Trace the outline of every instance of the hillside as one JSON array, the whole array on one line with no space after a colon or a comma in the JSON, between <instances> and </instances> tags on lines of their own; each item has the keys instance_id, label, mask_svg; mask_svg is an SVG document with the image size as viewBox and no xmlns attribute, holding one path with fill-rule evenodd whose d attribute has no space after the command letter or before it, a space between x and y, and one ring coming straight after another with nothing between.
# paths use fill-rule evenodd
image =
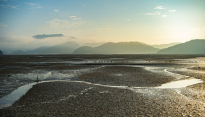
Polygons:
<instances>
[{"instance_id":1,"label":"hillside","mask_svg":"<svg viewBox=\"0 0 205 117\"><path fill-rule=\"evenodd\" d=\"M205 54L205 40L203 39L195 39L197 40L193 40L180 44L164 49L161 50L156 53L159 54Z\"/></svg>"},{"instance_id":2,"label":"hillside","mask_svg":"<svg viewBox=\"0 0 205 117\"><path fill-rule=\"evenodd\" d=\"M68 42L66 43L50 47L39 52L41 54L69 54L73 53L73 51L79 47L81 46L75 42Z\"/></svg>"},{"instance_id":3,"label":"hillside","mask_svg":"<svg viewBox=\"0 0 205 117\"><path fill-rule=\"evenodd\" d=\"M164 49L178 44L182 44L178 42L179 43L173 43L165 44L161 44L157 45L159 44L153 45L152 46L159 49Z\"/></svg>"},{"instance_id":4,"label":"hillside","mask_svg":"<svg viewBox=\"0 0 205 117\"><path fill-rule=\"evenodd\" d=\"M26 54L38 54L42 51L50 47L48 46L44 46L37 48L33 50L26 51Z\"/></svg>"},{"instance_id":5,"label":"hillside","mask_svg":"<svg viewBox=\"0 0 205 117\"><path fill-rule=\"evenodd\" d=\"M21 50L16 50L18 51L14 51L9 54L13 55L25 55L26 53L25 52Z\"/></svg>"},{"instance_id":6,"label":"hillside","mask_svg":"<svg viewBox=\"0 0 205 117\"><path fill-rule=\"evenodd\" d=\"M73 54L151 54L156 53L159 49L153 47L142 43L136 42L121 42L117 43L109 42L107 43L106 43L102 45L97 47L93 47L85 46L79 48L74 51Z\"/></svg>"},{"instance_id":7,"label":"hillside","mask_svg":"<svg viewBox=\"0 0 205 117\"><path fill-rule=\"evenodd\" d=\"M0 55L3 55L3 53L0 49Z\"/></svg>"},{"instance_id":8,"label":"hillside","mask_svg":"<svg viewBox=\"0 0 205 117\"><path fill-rule=\"evenodd\" d=\"M101 42L97 43L89 43L83 44L83 46L96 47L101 45L105 43L106 42Z\"/></svg>"}]
</instances>

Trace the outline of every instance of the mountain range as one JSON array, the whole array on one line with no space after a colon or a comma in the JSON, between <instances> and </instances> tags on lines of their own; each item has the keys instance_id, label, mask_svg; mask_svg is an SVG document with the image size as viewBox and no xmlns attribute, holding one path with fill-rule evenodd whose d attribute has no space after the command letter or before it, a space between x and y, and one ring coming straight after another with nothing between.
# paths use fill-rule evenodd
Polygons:
<instances>
[{"instance_id":1,"label":"mountain range","mask_svg":"<svg viewBox=\"0 0 205 117\"><path fill-rule=\"evenodd\" d=\"M72 53L74 54L151 54L156 53L159 49L153 47L139 42L121 42L117 43L109 42L107 43L106 43L100 46L94 47L84 46L77 49Z\"/></svg>"},{"instance_id":2,"label":"mountain range","mask_svg":"<svg viewBox=\"0 0 205 117\"><path fill-rule=\"evenodd\" d=\"M157 52L157 54L205 54L205 40L203 39L197 39L193 40L180 44L170 47L169 47L165 49L163 49Z\"/></svg>"},{"instance_id":3,"label":"mountain range","mask_svg":"<svg viewBox=\"0 0 205 117\"><path fill-rule=\"evenodd\" d=\"M75 42L68 42L66 43L55 46L52 46L40 51L39 54L72 54L74 50L75 50L81 46L77 43Z\"/></svg>"},{"instance_id":4,"label":"mountain range","mask_svg":"<svg viewBox=\"0 0 205 117\"><path fill-rule=\"evenodd\" d=\"M178 42L174 43L166 44L161 44L157 45L159 44L153 45L152 46L156 48L161 49L167 48L175 45L182 44Z\"/></svg>"},{"instance_id":5,"label":"mountain range","mask_svg":"<svg viewBox=\"0 0 205 117\"><path fill-rule=\"evenodd\" d=\"M72 54L74 50L75 50L81 46L75 42L66 42L68 43L59 44L61 45L51 46L43 46L33 50L26 51L22 51L20 50L14 51L11 53L10 54L14 55L18 55L33 54Z\"/></svg>"},{"instance_id":6,"label":"mountain range","mask_svg":"<svg viewBox=\"0 0 205 117\"><path fill-rule=\"evenodd\" d=\"M83 44L87 46L82 46L75 42L69 42L54 46L44 46L37 48L33 50L25 51L18 50L11 53L9 53L14 55L33 54L205 54L205 40L203 39L196 39L183 43L175 43L156 45L149 45L144 43L138 42L121 42L115 43L111 42L103 43L91 43ZM159 49L162 48L164 49Z\"/></svg>"}]
</instances>

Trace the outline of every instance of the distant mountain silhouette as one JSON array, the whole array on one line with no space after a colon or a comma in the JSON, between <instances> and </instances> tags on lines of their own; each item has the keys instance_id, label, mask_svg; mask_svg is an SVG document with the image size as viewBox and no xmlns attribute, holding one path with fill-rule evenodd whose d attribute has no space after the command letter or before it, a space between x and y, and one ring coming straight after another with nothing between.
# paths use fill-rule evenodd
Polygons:
<instances>
[{"instance_id":1,"label":"distant mountain silhouette","mask_svg":"<svg viewBox=\"0 0 205 117\"><path fill-rule=\"evenodd\" d=\"M50 47L51 46L43 46L36 49L27 51L26 50L26 54L38 54L42 51Z\"/></svg>"},{"instance_id":2,"label":"distant mountain silhouette","mask_svg":"<svg viewBox=\"0 0 205 117\"><path fill-rule=\"evenodd\" d=\"M205 54L205 40L203 39L195 39L197 40L193 40L180 44L164 49L161 50L156 53L159 54Z\"/></svg>"},{"instance_id":3,"label":"distant mountain silhouette","mask_svg":"<svg viewBox=\"0 0 205 117\"><path fill-rule=\"evenodd\" d=\"M59 45L53 46L43 50L40 52L38 53L43 54L69 54L73 53L74 50L80 47L80 45L75 42L69 42Z\"/></svg>"},{"instance_id":4,"label":"distant mountain silhouette","mask_svg":"<svg viewBox=\"0 0 205 117\"><path fill-rule=\"evenodd\" d=\"M159 49L153 47L139 42L121 42L117 43L110 42L106 43L102 45L97 47L93 47L85 46L79 48L74 51L73 54L151 54L156 53Z\"/></svg>"},{"instance_id":5,"label":"distant mountain silhouette","mask_svg":"<svg viewBox=\"0 0 205 117\"><path fill-rule=\"evenodd\" d=\"M166 44L161 44L157 45L159 44L153 45L152 46L156 48L161 49L167 48L178 44L182 44L179 42L178 43L174 43Z\"/></svg>"},{"instance_id":6,"label":"distant mountain silhouette","mask_svg":"<svg viewBox=\"0 0 205 117\"><path fill-rule=\"evenodd\" d=\"M4 54L3 53L0 49L0 55Z\"/></svg>"},{"instance_id":7,"label":"distant mountain silhouette","mask_svg":"<svg viewBox=\"0 0 205 117\"><path fill-rule=\"evenodd\" d=\"M25 52L21 50L16 50L18 51L14 51L9 54L13 55L25 55L26 53Z\"/></svg>"},{"instance_id":8,"label":"distant mountain silhouette","mask_svg":"<svg viewBox=\"0 0 205 117\"><path fill-rule=\"evenodd\" d=\"M106 43L104 42L101 42L97 43L88 43L82 45L84 46L86 46L95 47L99 46Z\"/></svg>"}]
</instances>

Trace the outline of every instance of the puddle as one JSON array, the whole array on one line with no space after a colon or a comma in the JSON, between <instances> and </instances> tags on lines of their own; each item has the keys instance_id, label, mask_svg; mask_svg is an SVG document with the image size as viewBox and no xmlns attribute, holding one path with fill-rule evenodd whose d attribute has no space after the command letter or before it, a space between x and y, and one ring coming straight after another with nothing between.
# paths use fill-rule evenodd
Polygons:
<instances>
[{"instance_id":1,"label":"puddle","mask_svg":"<svg viewBox=\"0 0 205 117\"><path fill-rule=\"evenodd\" d=\"M29 79L34 80L36 80L37 76L43 82L39 82L39 83L48 82L61 81L65 81L63 82L70 80L70 78L72 78L80 74L91 71L91 70L99 68L100 67L96 67L94 68L88 68L84 69L74 70L64 71L67 73L54 72L38 71L41 73L36 72L25 74L17 74L16 73L15 78L19 78L21 80ZM0 109L11 106L11 105L27 92L31 87L37 83L35 82L33 83L27 84L20 87L9 94L5 96L0 99ZM0 87L4 90L5 90L5 87ZM7 82L7 86L9 83L11 82ZM53 79L55 80L50 80ZM16 80L17 82L17 79Z\"/></svg>"},{"instance_id":2,"label":"puddle","mask_svg":"<svg viewBox=\"0 0 205 117\"><path fill-rule=\"evenodd\" d=\"M120 86L106 85L98 84L82 81L78 81L62 80L55 80L39 82L39 83L50 82L60 81L77 82L89 84L97 86L100 86L114 88L127 89L134 90L136 93L139 90L143 90L143 93L146 89L149 93L149 89L155 89L157 88L162 89L166 89L183 88L192 85L200 83L204 82L203 81L199 79L186 79L188 80L175 81L168 83L160 85L162 86L156 87L136 87ZM37 82L22 86L15 90L10 94L0 99L0 109L11 106L11 105L27 92L27 91L33 87L33 85L38 84L36 83ZM87 88L86 91L88 90Z\"/></svg>"},{"instance_id":3,"label":"puddle","mask_svg":"<svg viewBox=\"0 0 205 117\"><path fill-rule=\"evenodd\" d=\"M36 83L32 83L27 85L22 86L15 90L11 93L9 95L5 96L0 99L0 109L11 106L13 103L19 99L20 99L20 97L26 93L29 89L33 87L33 85L37 84L37 82L34 82Z\"/></svg>"},{"instance_id":4,"label":"puddle","mask_svg":"<svg viewBox=\"0 0 205 117\"><path fill-rule=\"evenodd\" d=\"M119 77L124 75L122 74L114 74L114 76L118 76Z\"/></svg>"},{"instance_id":5,"label":"puddle","mask_svg":"<svg viewBox=\"0 0 205 117\"><path fill-rule=\"evenodd\" d=\"M188 79L184 80L176 81L164 84L163 84L160 86L155 88L182 88L196 84L201 83L204 81L200 79Z\"/></svg>"},{"instance_id":6,"label":"puddle","mask_svg":"<svg viewBox=\"0 0 205 117\"><path fill-rule=\"evenodd\" d=\"M0 99L0 109L4 109L3 108L11 106L15 101L19 100L22 96L26 94L29 89L30 89L35 85L39 83L52 82L61 81L65 82L70 80L69 79L67 80L54 80L46 81L38 82L38 83L36 82L25 85L22 86L15 90L11 93L9 95L5 96Z\"/></svg>"},{"instance_id":7,"label":"puddle","mask_svg":"<svg viewBox=\"0 0 205 117\"><path fill-rule=\"evenodd\" d=\"M72 82L76 82L89 84L97 86L100 86L114 88L127 89L132 90L136 92L140 92L139 91L143 93L149 92L149 94L153 93L155 96L156 89L170 89L185 88L185 87L200 83L204 82L203 81L203 80L192 78L184 80L175 81L163 84L161 86L155 87L137 87L119 86L108 85L98 84L82 81L78 81L60 80L58 77L58 80L52 80L40 82L38 83L48 82L61 81L66 82L64 81ZM27 92L29 89L33 87L33 85L38 84L36 83L32 83L27 85L22 86L15 90L11 93L9 95L5 96L4 97L0 99L0 109L11 106L11 105ZM82 70L78 70L78 72L81 71L81 73L83 72L87 72L91 69L84 69ZM168 72L165 68L163 71L161 67L160 71L159 69L155 69L157 70L155 71ZM48 72L44 77L46 76L50 76L51 74L52 73ZM120 76L122 75L120 74L115 74ZM173 75L177 75L175 74L173 73ZM95 69L97 68L92 68ZM103 93L105 93L104 91Z\"/></svg>"}]
</instances>

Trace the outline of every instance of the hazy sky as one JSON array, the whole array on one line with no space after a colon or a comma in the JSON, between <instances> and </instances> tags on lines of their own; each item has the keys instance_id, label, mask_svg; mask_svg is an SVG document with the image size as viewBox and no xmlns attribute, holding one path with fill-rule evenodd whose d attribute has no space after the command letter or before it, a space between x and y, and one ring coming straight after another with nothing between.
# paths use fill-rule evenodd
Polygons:
<instances>
[{"instance_id":1,"label":"hazy sky","mask_svg":"<svg viewBox=\"0 0 205 117\"><path fill-rule=\"evenodd\" d=\"M113 42L126 41L137 41L149 44L158 44L176 42L184 42L193 39L205 39L205 0L0 0L0 49L9 48L31 49L34 48L47 45L54 45L69 41L75 41L79 43L94 42L105 42L109 41ZM34 38L36 37L42 37L40 38Z\"/></svg>"}]
</instances>

